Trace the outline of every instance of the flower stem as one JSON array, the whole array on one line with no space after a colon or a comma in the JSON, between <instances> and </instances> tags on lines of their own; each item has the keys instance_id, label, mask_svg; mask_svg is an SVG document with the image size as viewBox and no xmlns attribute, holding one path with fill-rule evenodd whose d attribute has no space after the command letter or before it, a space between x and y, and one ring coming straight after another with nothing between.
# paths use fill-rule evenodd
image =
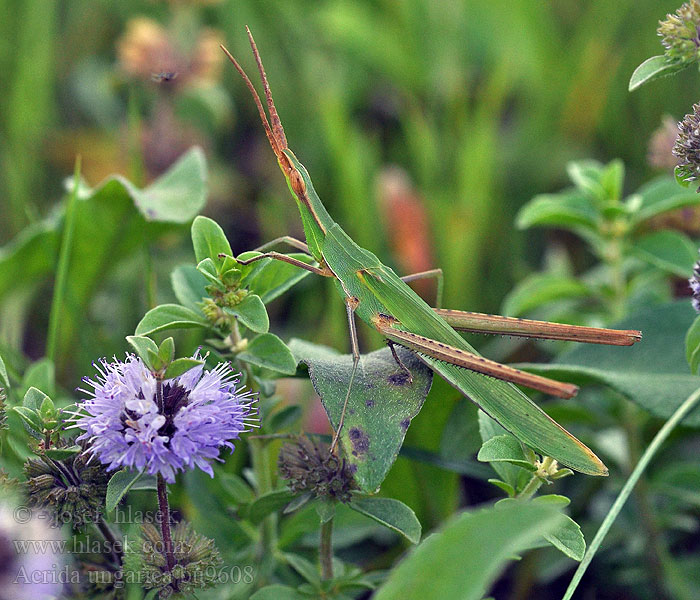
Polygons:
<instances>
[{"instance_id":1,"label":"flower stem","mask_svg":"<svg viewBox=\"0 0 700 600\"><path fill-rule=\"evenodd\" d=\"M168 571L172 571L175 564L170 523L170 512L167 494L167 486L162 474L158 473L157 478L157 490L159 505L159 514L161 522L161 528L165 555Z\"/></svg>"},{"instance_id":2,"label":"flower stem","mask_svg":"<svg viewBox=\"0 0 700 600\"><path fill-rule=\"evenodd\" d=\"M688 397L661 428L647 448L628 479L604 520L589 547L583 559L579 565L564 595L562 600L570 600L602 542L648 464L674 429L692 409L696 407L700 401L700 388Z\"/></svg>"},{"instance_id":3,"label":"flower stem","mask_svg":"<svg viewBox=\"0 0 700 600\"><path fill-rule=\"evenodd\" d=\"M333 579L333 566L332 561L333 557L332 542L333 518L321 524L320 539L319 558L321 569L321 578L324 580L328 580Z\"/></svg>"}]
</instances>

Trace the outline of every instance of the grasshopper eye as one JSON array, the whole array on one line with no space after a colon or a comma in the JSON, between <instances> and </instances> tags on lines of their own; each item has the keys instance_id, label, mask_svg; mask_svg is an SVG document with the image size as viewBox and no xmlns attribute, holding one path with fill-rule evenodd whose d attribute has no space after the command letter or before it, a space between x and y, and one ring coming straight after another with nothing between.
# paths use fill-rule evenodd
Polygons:
<instances>
[{"instance_id":1,"label":"grasshopper eye","mask_svg":"<svg viewBox=\"0 0 700 600\"><path fill-rule=\"evenodd\" d=\"M292 188L294 192L297 196L301 196L305 195L306 191L306 186L298 170L292 168L289 174L290 183Z\"/></svg>"}]
</instances>

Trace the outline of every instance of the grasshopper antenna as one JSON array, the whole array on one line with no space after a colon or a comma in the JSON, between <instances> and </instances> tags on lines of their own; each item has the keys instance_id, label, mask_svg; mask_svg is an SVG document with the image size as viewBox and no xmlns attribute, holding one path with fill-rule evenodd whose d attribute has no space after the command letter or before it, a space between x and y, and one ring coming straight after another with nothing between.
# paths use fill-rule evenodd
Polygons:
<instances>
[{"instance_id":1,"label":"grasshopper antenna","mask_svg":"<svg viewBox=\"0 0 700 600\"><path fill-rule=\"evenodd\" d=\"M269 142L284 171L288 173L291 169L289 162L283 151L288 148L286 137L273 100L268 81L259 52L249 28L245 26L263 84L267 107L270 117L269 119L259 95L246 72L225 46L219 45L243 79L253 98L259 113L262 124Z\"/></svg>"}]
</instances>

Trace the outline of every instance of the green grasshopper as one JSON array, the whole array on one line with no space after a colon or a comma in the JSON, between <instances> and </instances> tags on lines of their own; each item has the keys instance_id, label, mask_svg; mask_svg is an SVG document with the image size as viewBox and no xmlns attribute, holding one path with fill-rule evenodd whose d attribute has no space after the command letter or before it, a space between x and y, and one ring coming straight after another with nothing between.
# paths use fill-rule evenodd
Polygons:
<instances>
[{"instance_id":1,"label":"green grasshopper","mask_svg":"<svg viewBox=\"0 0 700 600\"><path fill-rule=\"evenodd\" d=\"M345 302L349 325L353 359L350 381L341 415L331 447L334 452L343 426L345 414L360 356L355 323L355 315L380 332L387 340L399 368L405 371L410 383L410 373L400 360L393 345L398 344L416 352L422 361L524 443L541 453L583 473L594 475L607 475L607 468L591 450L552 419L513 384L517 384L564 398L572 397L578 392L577 386L535 375L483 358L457 332L462 331L617 345L631 345L641 339L641 332L634 330L617 330L576 326L468 312L432 308L405 283L423 276L438 276L438 297L441 289L441 271L437 269L401 278L369 251L358 246L331 217L315 191L308 172L289 148L272 96L261 58L250 30L246 28L264 90L267 112L254 86L244 70L226 48L222 48L243 79L254 99L268 140L301 214L306 243L287 236L274 240L258 249L262 251L282 241L310 255L317 264L308 264L281 253L269 251L238 262L245 264L266 258L284 261L321 276L333 278Z\"/></svg>"}]
</instances>

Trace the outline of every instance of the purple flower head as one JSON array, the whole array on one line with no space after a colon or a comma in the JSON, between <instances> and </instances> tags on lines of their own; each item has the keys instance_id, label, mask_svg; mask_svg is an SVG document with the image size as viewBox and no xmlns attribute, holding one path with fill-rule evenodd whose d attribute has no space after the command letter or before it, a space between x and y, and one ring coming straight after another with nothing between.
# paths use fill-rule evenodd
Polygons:
<instances>
[{"instance_id":1,"label":"purple flower head","mask_svg":"<svg viewBox=\"0 0 700 600\"><path fill-rule=\"evenodd\" d=\"M692 291L692 304L696 311L700 313L700 261L697 261L694 266L693 272L693 276L688 280L690 287Z\"/></svg>"},{"instance_id":2,"label":"purple flower head","mask_svg":"<svg viewBox=\"0 0 700 600\"><path fill-rule=\"evenodd\" d=\"M78 439L89 442L90 450L110 471L125 467L145 471L152 475L160 473L169 483L173 483L177 472L198 467L214 477L210 461L218 458L222 446L234 449L232 441L257 424L256 396L238 385L239 380L227 362L207 371L200 365L177 377L159 382L138 356L128 354L125 361L101 359L96 367L99 373L94 379L82 379L95 390L79 389L92 397L79 404L74 426L86 430ZM198 351L193 358L200 359Z\"/></svg>"}]
</instances>

